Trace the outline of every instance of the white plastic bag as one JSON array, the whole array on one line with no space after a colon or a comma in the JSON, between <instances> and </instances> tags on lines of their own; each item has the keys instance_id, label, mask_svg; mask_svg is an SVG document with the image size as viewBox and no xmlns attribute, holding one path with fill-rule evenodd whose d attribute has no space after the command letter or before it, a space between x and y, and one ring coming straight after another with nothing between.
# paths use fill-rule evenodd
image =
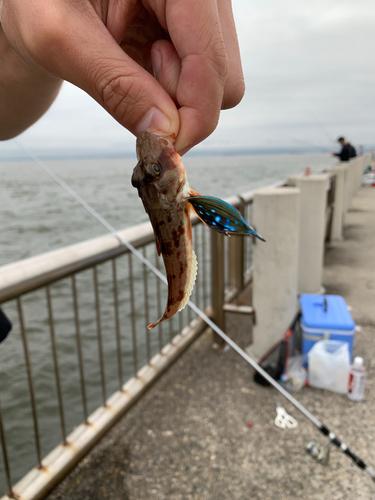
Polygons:
<instances>
[{"instance_id":1,"label":"white plastic bag","mask_svg":"<svg viewBox=\"0 0 375 500\"><path fill-rule=\"evenodd\" d=\"M326 389L343 394L347 392L350 363L349 350L347 342L330 340L317 341L308 354L308 373L309 385L313 387Z\"/></svg>"}]
</instances>

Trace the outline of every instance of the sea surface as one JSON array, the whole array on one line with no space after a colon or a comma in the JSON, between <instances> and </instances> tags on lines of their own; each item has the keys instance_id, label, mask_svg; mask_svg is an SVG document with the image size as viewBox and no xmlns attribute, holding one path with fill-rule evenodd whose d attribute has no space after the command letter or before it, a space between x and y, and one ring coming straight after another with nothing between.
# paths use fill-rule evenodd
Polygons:
<instances>
[{"instance_id":1,"label":"sea surface","mask_svg":"<svg viewBox=\"0 0 375 500\"><path fill-rule=\"evenodd\" d=\"M0 266L104 234L105 229L41 169L34 161L0 162ZM308 165L314 171L322 170L336 162L327 154L275 155L185 157L184 162L190 186L202 194L224 198L236 194L241 194L303 172ZM44 162L112 225L117 229L122 229L148 220L136 190L131 185L130 180L136 159L55 160ZM0 345L0 398L13 484L36 464L35 444L25 363L16 303L12 301L1 306L15 325L7 340ZM43 457L61 441L60 423L56 394L45 290L29 293L23 300L23 304L41 437L41 452ZM83 420L78 367L74 317L72 310L71 282L67 279L50 286L56 325L56 340L61 375L67 433ZM102 402L97 335L95 321L92 270L77 275L84 363L89 414ZM99 289L102 299L102 323L107 397L117 389L116 345L113 317L110 264L103 264L99 271ZM122 264L118 266L120 313L122 328L122 362L124 381L133 374L132 335L125 327L130 325L129 296L129 261L122 257ZM138 351L140 367L144 362L146 351L144 310L137 310L135 321L139 332ZM151 338L151 354L157 353L166 336L177 333L181 324L176 320ZM135 302L141 293L142 269L134 263ZM150 280L151 299L150 308L156 308L160 292ZM7 490L2 459L0 455L0 496ZM205 260L197 251L200 264ZM184 311L184 324L189 319Z\"/></svg>"},{"instance_id":2,"label":"sea surface","mask_svg":"<svg viewBox=\"0 0 375 500\"><path fill-rule=\"evenodd\" d=\"M0 162L0 266L70 244L105 234L105 229L35 163L30 161L16 162ZM184 162L190 186L201 194L224 197L242 193L286 178L294 174L302 173L308 165L313 170L320 170L334 163L334 159L328 154L305 155L295 154L293 155L274 155L185 157ZM99 159L44 161L55 172L111 224L118 230L146 221L147 217L136 191L130 184L132 171L136 163L136 159Z\"/></svg>"}]
</instances>

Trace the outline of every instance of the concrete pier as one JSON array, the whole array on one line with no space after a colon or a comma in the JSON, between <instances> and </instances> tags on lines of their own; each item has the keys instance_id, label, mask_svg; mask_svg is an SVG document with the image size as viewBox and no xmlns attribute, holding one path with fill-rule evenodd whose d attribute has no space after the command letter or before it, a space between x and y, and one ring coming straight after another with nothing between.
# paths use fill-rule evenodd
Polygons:
<instances>
[{"instance_id":1,"label":"concrete pier","mask_svg":"<svg viewBox=\"0 0 375 500\"><path fill-rule=\"evenodd\" d=\"M368 500L374 497L374 482L338 449L332 448L328 467L317 463L304 451L308 441L323 444L327 441L315 427L273 389L254 384L250 367L232 351L212 351L210 334L204 334L177 362L57 488L48 496L48 500L150 500L303 500L342 499ZM295 396L304 406L326 425L371 467L375 469L375 448L368 443L374 432L375 370L375 258L375 188L361 188L353 200L353 210L348 213L342 241L333 241L326 251L322 282L328 293L341 293L352 308L352 314L361 331L356 334L353 353L364 357L367 374L364 402L354 403L344 395L306 387ZM299 422L296 429L279 429L274 424L277 401ZM227 331L243 348L248 342L249 332L238 323Z\"/></svg>"}]
</instances>

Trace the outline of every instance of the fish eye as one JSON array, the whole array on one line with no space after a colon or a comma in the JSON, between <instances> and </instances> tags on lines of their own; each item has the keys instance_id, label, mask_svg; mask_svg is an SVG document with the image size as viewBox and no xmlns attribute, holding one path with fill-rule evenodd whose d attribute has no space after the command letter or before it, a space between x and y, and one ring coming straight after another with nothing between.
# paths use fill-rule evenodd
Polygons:
<instances>
[{"instance_id":1,"label":"fish eye","mask_svg":"<svg viewBox=\"0 0 375 500\"><path fill-rule=\"evenodd\" d=\"M151 169L156 175L160 175L161 171L161 170L160 166L156 163L152 163L151 165Z\"/></svg>"}]
</instances>

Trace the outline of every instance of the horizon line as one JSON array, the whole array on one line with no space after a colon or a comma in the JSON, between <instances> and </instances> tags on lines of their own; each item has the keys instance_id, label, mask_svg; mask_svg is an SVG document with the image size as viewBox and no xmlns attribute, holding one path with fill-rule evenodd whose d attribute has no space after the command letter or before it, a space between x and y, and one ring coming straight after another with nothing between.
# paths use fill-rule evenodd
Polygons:
<instances>
[{"instance_id":1,"label":"horizon line","mask_svg":"<svg viewBox=\"0 0 375 500\"><path fill-rule=\"evenodd\" d=\"M185 156L235 156L254 155L277 154L324 154L331 153L333 149L326 146L307 146L296 146L274 147L261 146L255 147L223 148L191 149ZM93 159L111 159L136 158L135 152L131 151L115 152L109 152L103 149L96 152L89 151L88 149L82 150L76 152L72 151L70 153L62 152L58 149L47 151L36 148L34 151L41 159L48 160L70 160ZM14 154L10 154L0 157L0 162L25 161L30 161L27 157L18 153L14 152ZM364 146L364 152L368 151L372 147L368 146Z\"/></svg>"}]
</instances>

